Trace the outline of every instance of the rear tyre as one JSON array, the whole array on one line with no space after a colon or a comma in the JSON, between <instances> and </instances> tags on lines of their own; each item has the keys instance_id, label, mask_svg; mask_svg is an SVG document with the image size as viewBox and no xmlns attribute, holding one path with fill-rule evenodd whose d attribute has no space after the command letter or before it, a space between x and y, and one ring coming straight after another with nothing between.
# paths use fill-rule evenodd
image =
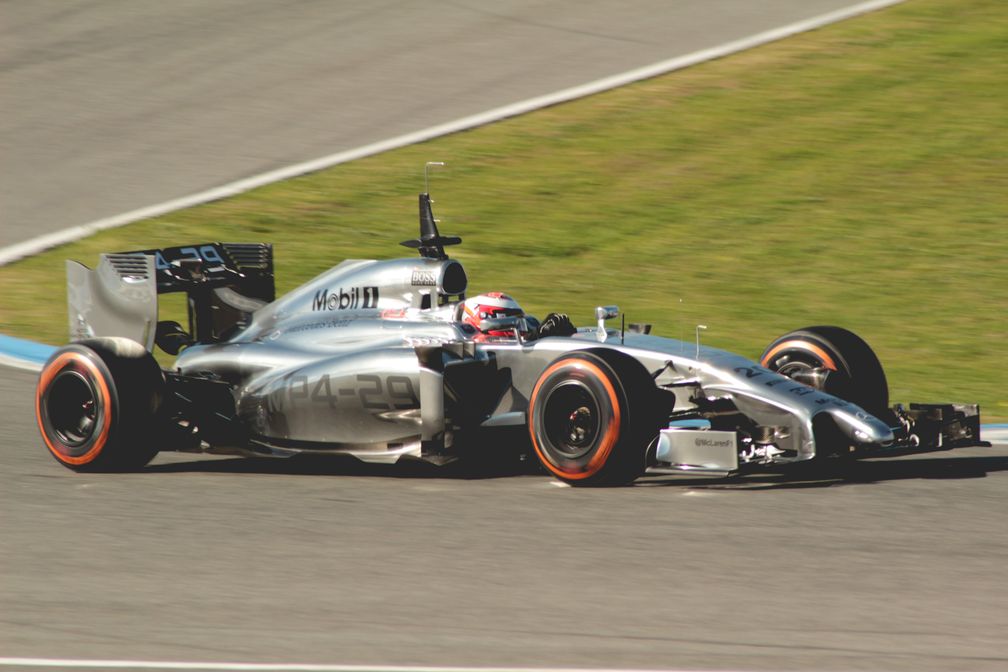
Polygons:
<instances>
[{"instance_id":1,"label":"rear tyre","mask_svg":"<svg viewBox=\"0 0 1008 672\"><path fill-rule=\"evenodd\" d=\"M535 385L530 399L528 424L534 450L540 462L551 474L572 485L597 486L626 485L644 473L647 447L658 431L657 395L654 383L643 367L633 359L615 352L597 350L576 352L559 357L546 368Z\"/></svg>"},{"instance_id":2,"label":"rear tyre","mask_svg":"<svg viewBox=\"0 0 1008 672\"><path fill-rule=\"evenodd\" d=\"M99 338L74 343L58 349L48 360L41 371L36 394L36 415L41 434L51 455L64 466L77 471L127 471L142 468L157 454L158 448L156 423L164 397L165 381L163 373L152 355L136 342L122 338Z\"/></svg>"},{"instance_id":3,"label":"rear tyre","mask_svg":"<svg viewBox=\"0 0 1008 672\"><path fill-rule=\"evenodd\" d=\"M773 341L760 357L761 365L773 371L795 379L857 405L877 417L887 417L889 402L888 385L882 365L867 343L851 331L836 326L813 326L790 332Z\"/></svg>"}]
</instances>

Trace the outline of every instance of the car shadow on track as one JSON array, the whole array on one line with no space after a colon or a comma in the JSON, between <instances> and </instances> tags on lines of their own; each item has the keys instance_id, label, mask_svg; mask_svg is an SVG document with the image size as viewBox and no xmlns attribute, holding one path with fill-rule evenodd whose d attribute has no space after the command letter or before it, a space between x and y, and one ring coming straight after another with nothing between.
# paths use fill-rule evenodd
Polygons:
<instances>
[{"instance_id":1,"label":"car shadow on track","mask_svg":"<svg viewBox=\"0 0 1008 672\"><path fill-rule=\"evenodd\" d=\"M405 478L423 477L432 473L438 467L417 463L392 465L380 464L367 464L348 456L300 457L277 459L249 457L204 458L195 456L192 460L150 464L144 471L156 473L199 473L254 474L321 475L342 475L383 476Z\"/></svg>"},{"instance_id":2,"label":"car shadow on track","mask_svg":"<svg viewBox=\"0 0 1008 672\"><path fill-rule=\"evenodd\" d=\"M440 478L466 480L507 477L542 473L537 465L515 460L497 464L483 464L473 465L456 463L437 465L416 459L404 459L394 464L366 463L347 455L327 456L297 456L288 458L222 457L210 458L195 457L191 460L156 463L147 466L144 471L150 473L268 474L377 477L411 479L418 478Z\"/></svg>"},{"instance_id":3,"label":"car shadow on track","mask_svg":"<svg viewBox=\"0 0 1008 672\"><path fill-rule=\"evenodd\" d=\"M635 487L681 487L695 489L754 490L808 489L915 479L965 479L986 477L990 473L1008 471L1008 452L996 455L933 457L891 460L865 460L819 465L801 465L779 473L760 473L731 477L676 475L646 475L635 483ZM507 460L494 464L464 464L434 465L418 460L403 460L395 464L369 464L345 455L330 456L301 456L279 459L239 457L193 458L149 465L144 471L151 473L269 474L427 479L477 480L536 475L549 477L537 464L527 461Z\"/></svg>"},{"instance_id":4,"label":"car shadow on track","mask_svg":"<svg viewBox=\"0 0 1008 672\"><path fill-rule=\"evenodd\" d=\"M168 453L170 461L156 461L144 468L144 472L154 474L272 474L292 476L375 477L391 479L442 479L465 480L497 479L536 474L546 475L537 463L514 456L479 462L457 461L446 464L435 464L416 458L403 458L394 463L379 463L365 462L350 455L298 455L291 457L202 456L179 453Z\"/></svg>"},{"instance_id":5,"label":"car shadow on track","mask_svg":"<svg viewBox=\"0 0 1008 672\"><path fill-rule=\"evenodd\" d=\"M287 457L203 456L199 454L166 452L162 454L162 459L148 466L144 471L156 473L232 473L385 477L392 478L426 478L481 479L545 473L528 451L523 449L523 443L506 434L496 437L479 437L472 448L464 449L461 458L444 464L434 464L418 458L405 457L394 463L367 463L346 454L303 454Z\"/></svg>"},{"instance_id":6,"label":"car shadow on track","mask_svg":"<svg viewBox=\"0 0 1008 672\"><path fill-rule=\"evenodd\" d=\"M659 476L642 479L638 484L652 486L683 486L698 489L767 490L817 488L874 483L889 481L920 479L959 479L982 478L993 472L1008 471L1008 454L997 455L933 457L891 460L879 459L829 463L825 465L808 464L795 466L786 471L777 473L760 473L726 478L722 477Z\"/></svg>"}]
</instances>

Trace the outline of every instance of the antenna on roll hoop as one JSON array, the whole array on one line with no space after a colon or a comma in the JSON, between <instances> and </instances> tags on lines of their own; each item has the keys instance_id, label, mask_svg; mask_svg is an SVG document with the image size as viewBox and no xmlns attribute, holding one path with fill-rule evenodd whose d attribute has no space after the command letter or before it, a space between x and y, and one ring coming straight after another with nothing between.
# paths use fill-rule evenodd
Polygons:
<instances>
[{"instance_id":1,"label":"antenna on roll hoop","mask_svg":"<svg viewBox=\"0 0 1008 672\"><path fill-rule=\"evenodd\" d=\"M429 193L429 170L431 166L440 167L444 167L446 163L439 161L429 161L425 163L424 171L425 183L425 193Z\"/></svg>"},{"instance_id":2,"label":"antenna on roll hoop","mask_svg":"<svg viewBox=\"0 0 1008 672\"><path fill-rule=\"evenodd\" d=\"M419 195L419 215L420 235L418 239L403 241L401 245L418 250L421 257L439 260L448 259L443 247L461 243L461 238L454 236L440 236L432 210L432 201L429 194L429 180L428 171L431 166L445 166L444 162L427 162L424 169L425 177L425 192Z\"/></svg>"}]
</instances>

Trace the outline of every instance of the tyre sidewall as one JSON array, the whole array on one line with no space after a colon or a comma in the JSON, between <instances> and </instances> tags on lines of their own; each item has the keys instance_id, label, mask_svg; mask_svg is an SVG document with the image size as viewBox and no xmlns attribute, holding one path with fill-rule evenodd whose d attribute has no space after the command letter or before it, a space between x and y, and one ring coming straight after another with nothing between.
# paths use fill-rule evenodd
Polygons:
<instances>
[{"instance_id":1,"label":"tyre sidewall","mask_svg":"<svg viewBox=\"0 0 1008 672\"><path fill-rule=\"evenodd\" d=\"M651 393L654 388L651 378L638 362L620 353L604 351L581 351L561 356L547 367L541 375L530 397L528 425L534 451L543 467L557 478L575 486L616 486L629 484L645 471L646 443L657 430L657 422ZM583 386L590 391L604 423L600 423L597 439L589 450L575 457L567 456L550 442L544 422L550 394L571 383Z\"/></svg>"},{"instance_id":2,"label":"tyre sidewall","mask_svg":"<svg viewBox=\"0 0 1008 672\"><path fill-rule=\"evenodd\" d=\"M566 480L588 480L602 473L620 437L626 406L622 389L603 361L580 353L561 358L546 369L534 389L530 401L530 427L534 448L544 466L555 475ZM551 432L547 425L546 411L552 401L568 386L577 386L590 393L599 420L595 440L587 451L575 457L564 453L550 439Z\"/></svg>"},{"instance_id":3,"label":"tyre sidewall","mask_svg":"<svg viewBox=\"0 0 1008 672\"><path fill-rule=\"evenodd\" d=\"M130 340L106 338L88 340L66 346L56 351L42 368L36 394L36 413L39 427L50 454L63 465L78 471L124 471L138 469L147 464L158 451L156 429L164 394L165 376L151 354ZM59 403L49 397L53 383L62 373L71 369L80 373L97 393L95 398L102 427L80 446L68 446L54 429L49 412L49 403Z\"/></svg>"},{"instance_id":4,"label":"tyre sidewall","mask_svg":"<svg viewBox=\"0 0 1008 672\"><path fill-rule=\"evenodd\" d=\"M114 379L105 362L89 347L74 344L59 349L48 360L41 371L36 394L36 415L41 434L51 455L63 465L76 470L99 469L106 460L106 450L119 433L120 402ZM79 445L72 445L63 438L54 426L52 415L62 401L52 396L54 386L63 376L77 374L85 380L93 393L96 414L95 427L88 439Z\"/></svg>"}]
</instances>

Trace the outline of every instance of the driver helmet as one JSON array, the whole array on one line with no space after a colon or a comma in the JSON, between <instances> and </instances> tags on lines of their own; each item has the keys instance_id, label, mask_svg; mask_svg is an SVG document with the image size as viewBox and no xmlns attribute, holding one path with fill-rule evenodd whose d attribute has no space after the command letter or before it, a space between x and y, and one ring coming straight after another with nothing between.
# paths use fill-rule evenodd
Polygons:
<instances>
[{"instance_id":1,"label":"driver helmet","mask_svg":"<svg viewBox=\"0 0 1008 672\"><path fill-rule=\"evenodd\" d=\"M472 297L463 302L460 317L461 322L471 325L484 334L491 336L513 336L513 330L490 330L484 331L481 327L482 320L509 317L524 317L524 312L518 303L510 296L501 292L489 292Z\"/></svg>"}]
</instances>

